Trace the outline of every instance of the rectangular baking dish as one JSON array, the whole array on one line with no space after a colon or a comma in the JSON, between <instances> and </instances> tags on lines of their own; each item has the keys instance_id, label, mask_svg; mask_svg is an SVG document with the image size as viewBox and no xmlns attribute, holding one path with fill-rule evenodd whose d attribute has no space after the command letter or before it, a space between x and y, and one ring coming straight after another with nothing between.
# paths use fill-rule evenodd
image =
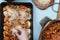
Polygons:
<instances>
[{"instance_id":1,"label":"rectangular baking dish","mask_svg":"<svg viewBox=\"0 0 60 40\"><path fill-rule=\"evenodd\" d=\"M13 4L14 5L24 5L30 8L31 9L31 13L32 17L31 15L31 20L29 20L31 23L31 29L30 27L31 31L31 36L30 40L33 40L33 7L31 3L26 3L14 2L9 2L11 3L7 2L2 2L0 6L0 20L1 18L0 23L0 40L3 40L3 33L4 29L3 28L4 24L3 26L4 20L4 16L3 11L3 7L5 7L5 6Z\"/></svg>"}]
</instances>

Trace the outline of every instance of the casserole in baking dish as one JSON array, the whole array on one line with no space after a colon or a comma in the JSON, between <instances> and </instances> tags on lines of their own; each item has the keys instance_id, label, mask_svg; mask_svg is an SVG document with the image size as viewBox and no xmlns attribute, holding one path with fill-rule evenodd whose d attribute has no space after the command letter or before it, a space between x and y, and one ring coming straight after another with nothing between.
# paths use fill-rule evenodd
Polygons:
<instances>
[{"instance_id":1,"label":"casserole in baking dish","mask_svg":"<svg viewBox=\"0 0 60 40\"><path fill-rule=\"evenodd\" d=\"M6 40L18 40L16 36L15 37L14 32L15 32L17 31L13 29L16 28L20 28L20 27L25 29L27 31L29 40L33 40L33 7L31 3L25 3L13 2L7 3L9 2L5 2L1 3L1 24L2 28L3 32L2 30L3 34L2 33L3 37L2 35L1 39Z\"/></svg>"}]
</instances>

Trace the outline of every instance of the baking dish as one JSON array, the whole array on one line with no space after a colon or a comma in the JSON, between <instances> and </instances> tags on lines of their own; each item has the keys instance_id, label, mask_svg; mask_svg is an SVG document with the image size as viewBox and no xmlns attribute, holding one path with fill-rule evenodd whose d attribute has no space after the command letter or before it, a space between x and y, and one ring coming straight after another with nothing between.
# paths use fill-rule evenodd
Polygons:
<instances>
[{"instance_id":1,"label":"baking dish","mask_svg":"<svg viewBox=\"0 0 60 40\"><path fill-rule=\"evenodd\" d=\"M15 2L3 2L2 1L1 5L0 9L1 7L0 11L1 21L0 19L1 24L0 31L1 31L0 36L0 40L3 40L4 36L3 38L3 33L4 29L3 28L4 24L2 23L4 23L4 19L3 8L4 7L8 5L24 5L30 8L31 10L31 19L29 20L31 23L31 29L30 27L31 31L31 34L30 32L31 37L30 40L33 40L33 7L31 3L27 3Z\"/></svg>"}]
</instances>

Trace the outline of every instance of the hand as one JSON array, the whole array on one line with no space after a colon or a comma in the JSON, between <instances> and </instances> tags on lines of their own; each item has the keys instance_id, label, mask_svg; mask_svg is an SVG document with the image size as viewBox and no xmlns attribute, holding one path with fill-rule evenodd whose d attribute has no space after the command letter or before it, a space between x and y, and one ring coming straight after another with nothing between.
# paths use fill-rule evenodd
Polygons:
<instances>
[{"instance_id":1,"label":"hand","mask_svg":"<svg viewBox=\"0 0 60 40\"><path fill-rule=\"evenodd\" d=\"M19 32L18 33L16 32L15 34L19 40L28 40L28 35L25 29L21 28L17 29Z\"/></svg>"}]
</instances>

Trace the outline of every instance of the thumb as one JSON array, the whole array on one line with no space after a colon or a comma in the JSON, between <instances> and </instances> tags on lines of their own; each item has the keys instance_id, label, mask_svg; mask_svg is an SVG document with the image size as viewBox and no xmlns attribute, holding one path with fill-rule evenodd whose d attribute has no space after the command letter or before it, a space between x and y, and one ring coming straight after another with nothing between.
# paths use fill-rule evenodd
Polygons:
<instances>
[{"instance_id":1,"label":"thumb","mask_svg":"<svg viewBox=\"0 0 60 40\"><path fill-rule=\"evenodd\" d=\"M19 38L20 35L16 32L15 35Z\"/></svg>"},{"instance_id":2,"label":"thumb","mask_svg":"<svg viewBox=\"0 0 60 40\"><path fill-rule=\"evenodd\" d=\"M15 29L21 32L25 31L24 30L23 28L17 28Z\"/></svg>"}]
</instances>

